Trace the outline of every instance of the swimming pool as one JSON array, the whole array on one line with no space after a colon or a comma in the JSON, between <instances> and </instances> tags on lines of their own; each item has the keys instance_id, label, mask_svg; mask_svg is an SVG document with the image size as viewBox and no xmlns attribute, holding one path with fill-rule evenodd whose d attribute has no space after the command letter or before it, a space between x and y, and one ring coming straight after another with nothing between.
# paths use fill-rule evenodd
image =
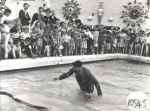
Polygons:
<instances>
[{"instance_id":1,"label":"swimming pool","mask_svg":"<svg viewBox=\"0 0 150 111\"><path fill-rule=\"evenodd\" d=\"M31 99L31 102L38 103L42 101L44 105L48 106L52 111L111 111L129 111L126 104L126 100L129 93L135 91L141 91L145 93L150 96L150 66L147 64L145 64L120 60L115 61L104 61L102 62L85 64L85 68L86 67L90 68L93 74L97 77L101 84L101 87L103 91L103 97L97 97L96 92L94 94L92 100L88 101L85 100L80 92L79 88L73 76L65 80L55 82L51 80L54 79L53 78L68 70L68 66L54 67L32 70L9 72L1 73L1 77L0 84L1 85L0 90L6 91L16 96ZM12 109L16 109L16 111L38 111L38 110L15 102L8 97L4 96L0 96L1 98L1 111L12 111Z\"/></svg>"}]
</instances>

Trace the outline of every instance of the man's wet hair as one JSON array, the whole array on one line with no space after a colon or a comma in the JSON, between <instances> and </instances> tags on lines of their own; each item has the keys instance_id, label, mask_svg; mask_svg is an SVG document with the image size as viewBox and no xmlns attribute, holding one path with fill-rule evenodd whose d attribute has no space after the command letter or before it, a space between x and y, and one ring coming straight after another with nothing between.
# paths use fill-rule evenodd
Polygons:
<instances>
[{"instance_id":1,"label":"man's wet hair","mask_svg":"<svg viewBox=\"0 0 150 111\"><path fill-rule=\"evenodd\" d=\"M73 64L74 67L81 67L82 66L82 62L78 60L77 62L76 60Z\"/></svg>"}]
</instances>

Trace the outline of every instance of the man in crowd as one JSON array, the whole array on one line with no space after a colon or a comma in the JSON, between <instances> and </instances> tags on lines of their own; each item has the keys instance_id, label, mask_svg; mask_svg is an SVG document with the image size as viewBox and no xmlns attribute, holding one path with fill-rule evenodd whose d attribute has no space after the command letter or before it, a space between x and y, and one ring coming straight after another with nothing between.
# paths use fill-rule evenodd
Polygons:
<instances>
[{"instance_id":1,"label":"man in crowd","mask_svg":"<svg viewBox=\"0 0 150 111\"><path fill-rule=\"evenodd\" d=\"M9 9L5 9L5 10L2 17L1 22L1 39L2 43L4 46L4 58L7 59L10 51L9 50L8 46L11 44L9 44L10 36L10 32L9 34L10 30L11 26L10 28L10 23L11 21L9 19L11 12L11 10Z\"/></svg>"},{"instance_id":2,"label":"man in crowd","mask_svg":"<svg viewBox=\"0 0 150 111\"><path fill-rule=\"evenodd\" d=\"M24 3L23 6L23 10L20 10L19 14L19 18L21 22L22 26L29 26L31 18L30 17L28 11L30 5L28 3Z\"/></svg>"}]
</instances>

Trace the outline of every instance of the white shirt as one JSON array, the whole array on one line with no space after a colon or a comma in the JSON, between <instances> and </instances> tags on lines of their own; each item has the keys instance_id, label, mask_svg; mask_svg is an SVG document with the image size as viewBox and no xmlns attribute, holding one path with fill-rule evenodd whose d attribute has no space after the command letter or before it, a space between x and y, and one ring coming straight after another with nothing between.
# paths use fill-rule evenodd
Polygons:
<instances>
[{"instance_id":1,"label":"white shirt","mask_svg":"<svg viewBox=\"0 0 150 111\"><path fill-rule=\"evenodd\" d=\"M90 37L88 38L94 39L93 35L89 30L88 32L84 33Z\"/></svg>"},{"instance_id":2,"label":"white shirt","mask_svg":"<svg viewBox=\"0 0 150 111\"><path fill-rule=\"evenodd\" d=\"M149 44L150 44L150 37L147 37L146 39L146 43Z\"/></svg>"},{"instance_id":3,"label":"white shirt","mask_svg":"<svg viewBox=\"0 0 150 111\"><path fill-rule=\"evenodd\" d=\"M11 21L13 20L9 17L11 16L6 16L4 15L1 19L1 23L4 23L4 21Z\"/></svg>"},{"instance_id":4,"label":"white shirt","mask_svg":"<svg viewBox=\"0 0 150 111\"><path fill-rule=\"evenodd\" d=\"M66 34L65 34L63 38L64 38L64 42L69 42L71 38L71 37Z\"/></svg>"}]
</instances>

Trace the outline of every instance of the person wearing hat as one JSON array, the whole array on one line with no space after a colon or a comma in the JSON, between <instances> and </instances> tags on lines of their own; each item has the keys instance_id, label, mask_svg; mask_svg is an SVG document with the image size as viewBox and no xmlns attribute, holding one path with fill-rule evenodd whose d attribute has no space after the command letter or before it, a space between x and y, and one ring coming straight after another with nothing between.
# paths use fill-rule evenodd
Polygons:
<instances>
[{"instance_id":1,"label":"person wearing hat","mask_svg":"<svg viewBox=\"0 0 150 111\"><path fill-rule=\"evenodd\" d=\"M94 86L96 87L98 96L102 96L102 93L100 85L98 81L92 74L89 69L86 68L82 66L82 62L80 61L75 61L73 64L73 66L68 72L63 74L58 77L54 78L54 81L58 80L62 80L69 77L75 73L75 75L77 82L78 83L81 90L85 95L87 97L91 97L90 93L91 95L94 91Z\"/></svg>"}]
</instances>

